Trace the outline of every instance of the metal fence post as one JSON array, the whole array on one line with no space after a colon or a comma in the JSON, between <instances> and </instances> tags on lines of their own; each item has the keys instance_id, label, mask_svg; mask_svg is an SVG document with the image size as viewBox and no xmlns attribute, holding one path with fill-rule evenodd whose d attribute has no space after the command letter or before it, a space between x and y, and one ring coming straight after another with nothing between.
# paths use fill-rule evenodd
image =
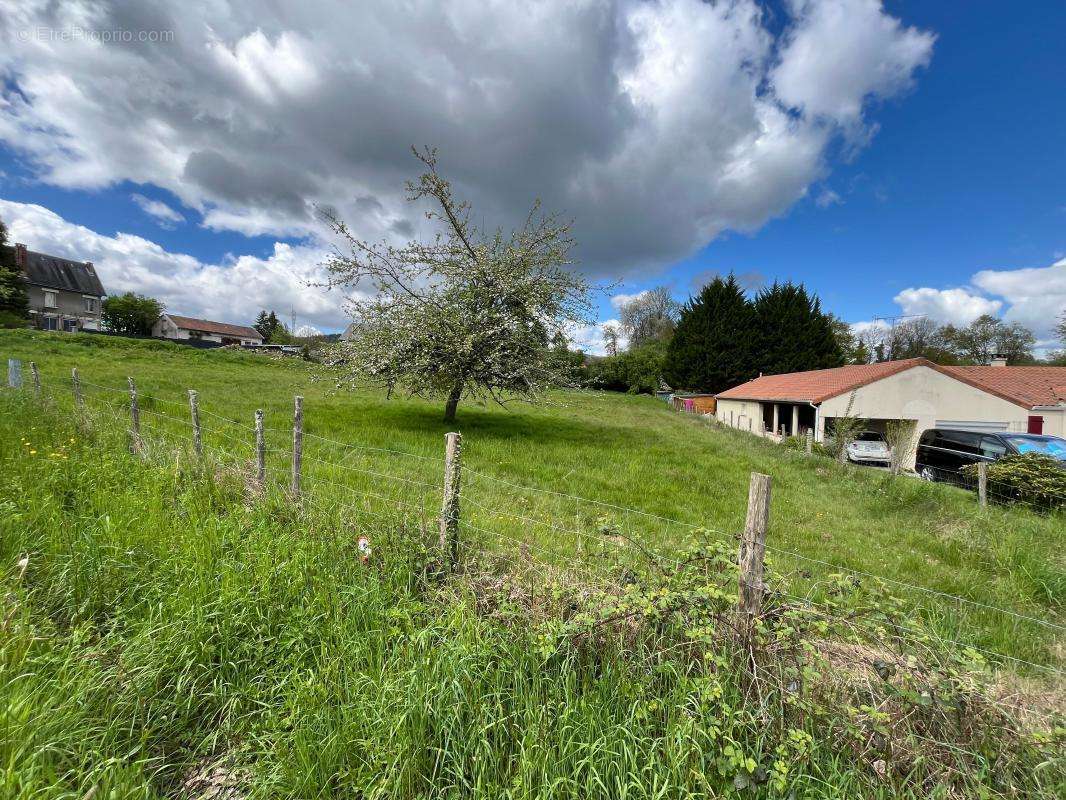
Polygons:
<instances>
[{"instance_id":1,"label":"metal fence post","mask_svg":"<svg viewBox=\"0 0 1066 800\"><path fill-rule=\"evenodd\" d=\"M131 428L131 451L138 455L143 453L143 445L141 437L139 408L137 391L134 379L132 377L128 377L130 400Z\"/></svg>"},{"instance_id":2,"label":"metal fence post","mask_svg":"<svg viewBox=\"0 0 1066 800\"><path fill-rule=\"evenodd\" d=\"M188 392L189 399L191 420L193 432L193 441L195 454L197 459L201 459L203 455L202 436L198 404L198 393L194 390L190 389Z\"/></svg>"},{"instance_id":3,"label":"metal fence post","mask_svg":"<svg viewBox=\"0 0 1066 800\"><path fill-rule=\"evenodd\" d=\"M31 360L30 365L32 376L35 395L40 398L42 390L40 375L37 363Z\"/></svg>"},{"instance_id":4,"label":"metal fence post","mask_svg":"<svg viewBox=\"0 0 1066 800\"><path fill-rule=\"evenodd\" d=\"M302 396L295 396L294 401L294 415L291 492L294 497L299 497L301 488L302 449L303 433L303 423Z\"/></svg>"},{"instance_id":5,"label":"metal fence post","mask_svg":"<svg viewBox=\"0 0 1066 800\"><path fill-rule=\"evenodd\" d=\"M443 494L440 522L440 548L447 569L451 570L455 568L458 558L458 530L460 514L461 452L461 433L451 432L446 434Z\"/></svg>"},{"instance_id":6,"label":"metal fence post","mask_svg":"<svg viewBox=\"0 0 1066 800\"><path fill-rule=\"evenodd\" d=\"M745 646L751 646L754 636L755 622L761 613L762 605L765 546L765 539L768 527L771 496L771 476L758 473L751 473L746 523L738 554L739 576L739 595L738 606L740 633Z\"/></svg>"}]
</instances>

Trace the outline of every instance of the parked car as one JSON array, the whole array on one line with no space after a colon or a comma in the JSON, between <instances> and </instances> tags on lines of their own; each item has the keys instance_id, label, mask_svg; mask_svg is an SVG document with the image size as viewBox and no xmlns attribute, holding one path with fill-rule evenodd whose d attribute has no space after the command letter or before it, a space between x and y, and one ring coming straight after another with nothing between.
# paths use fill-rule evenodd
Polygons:
<instances>
[{"instance_id":1,"label":"parked car","mask_svg":"<svg viewBox=\"0 0 1066 800\"><path fill-rule=\"evenodd\" d=\"M854 463L889 463L891 458L891 451L886 439L881 433L874 431L862 431L847 447L847 459Z\"/></svg>"},{"instance_id":2,"label":"parked car","mask_svg":"<svg viewBox=\"0 0 1066 800\"><path fill-rule=\"evenodd\" d=\"M1039 453L1051 456L1061 461L1066 469L1066 439L1049 435L971 431L940 428L932 428L922 433L917 450L915 470L922 478L932 481L943 480L957 482L956 476L962 467L981 462L991 463L1007 455L1029 453Z\"/></svg>"}]
</instances>

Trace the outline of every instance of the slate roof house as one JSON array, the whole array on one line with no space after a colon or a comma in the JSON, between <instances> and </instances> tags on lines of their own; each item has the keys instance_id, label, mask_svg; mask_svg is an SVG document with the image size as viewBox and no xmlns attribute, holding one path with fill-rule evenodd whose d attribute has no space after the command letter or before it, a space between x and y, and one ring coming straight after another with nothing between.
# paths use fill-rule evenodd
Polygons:
<instances>
[{"instance_id":1,"label":"slate roof house","mask_svg":"<svg viewBox=\"0 0 1066 800\"><path fill-rule=\"evenodd\" d=\"M183 340L195 340L215 342L225 345L239 344L244 345L259 345L263 343L263 337L256 329L251 327L182 316L168 313L164 313L152 328L153 337Z\"/></svg>"},{"instance_id":2,"label":"slate roof house","mask_svg":"<svg viewBox=\"0 0 1066 800\"><path fill-rule=\"evenodd\" d=\"M760 377L718 394L717 420L760 435L800 435L812 428L816 441L822 441L835 419L848 414L865 419L871 429L882 429L888 420L915 420L918 434L932 426L972 430L1027 432L1066 436L1066 367L1040 366L1008 366L1005 359L994 359L988 366L942 366L921 358Z\"/></svg>"},{"instance_id":3,"label":"slate roof house","mask_svg":"<svg viewBox=\"0 0 1066 800\"><path fill-rule=\"evenodd\" d=\"M23 272L27 285L30 315L36 327L46 330L55 330L72 332L80 330L96 330L100 328L101 305L106 292L91 262L78 262L29 250L24 244L16 243L15 248L16 262Z\"/></svg>"}]
</instances>

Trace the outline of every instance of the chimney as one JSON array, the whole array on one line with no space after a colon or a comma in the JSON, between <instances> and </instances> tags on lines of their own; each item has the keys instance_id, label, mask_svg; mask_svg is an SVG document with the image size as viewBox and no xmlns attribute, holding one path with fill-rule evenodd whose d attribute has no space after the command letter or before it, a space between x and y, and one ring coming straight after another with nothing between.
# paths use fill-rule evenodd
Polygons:
<instances>
[{"instance_id":1,"label":"chimney","mask_svg":"<svg viewBox=\"0 0 1066 800\"><path fill-rule=\"evenodd\" d=\"M994 367L1006 367L1008 364L1008 360L1007 356L999 354L994 354L991 359L989 366Z\"/></svg>"},{"instance_id":2,"label":"chimney","mask_svg":"<svg viewBox=\"0 0 1066 800\"><path fill-rule=\"evenodd\" d=\"M20 243L15 243L15 250L16 264L20 269L25 270L27 262L27 245Z\"/></svg>"}]
</instances>

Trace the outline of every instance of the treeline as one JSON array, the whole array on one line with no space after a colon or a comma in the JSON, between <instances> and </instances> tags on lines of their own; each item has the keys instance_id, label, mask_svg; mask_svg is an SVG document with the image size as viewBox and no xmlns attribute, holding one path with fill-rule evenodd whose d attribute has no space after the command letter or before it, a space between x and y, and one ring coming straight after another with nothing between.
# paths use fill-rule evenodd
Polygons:
<instances>
[{"instance_id":1,"label":"treeline","mask_svg":"<svg viewBox=\"0 0 1066 800\"><path fill-rule=\"evenodd\" d=\"M818 297L801 285L778 282L750 298L733 276L715 278L684 305L673 300L664 286L642 293L621 308L619 326L605 330L606 357L589 358L586 381L594 388L633 392L654 392L668 387L715 394L764 374L775 374L921 357L943 365L987 365L995 355L1015 365L1044 363L1066 365L1066 349L1055 352L1042 361L1035 357L1036 337L1027 327L985 315L964 326L941 325L924 316L902 320L894 325L872 326L858 333L843 320L823 310ZM1066 347L1066 313L1056 329Z\"/></svg>"},{"instance_id":2,"label":"treeline","mask_svg":"<svg viewBox=\"0 0 1066 800\"><path fill-rule=\"evenodd\" d=\"M608 336L608 356L589 364L590 382L603 388L640 392L659 390L664 383L671 387L711 393L722 391L764 373L778 373L843 366L846 356L840 339L846 326L821 309L820 301L803 286L791 283L775 283L750 299L733 275L716 278L685 304L667 303L668 290L660 288L634 299L622 309L622 330ZM624 338L629 340L628 351L611 353L611 342Z\"/></svg>"}]
</instances>

